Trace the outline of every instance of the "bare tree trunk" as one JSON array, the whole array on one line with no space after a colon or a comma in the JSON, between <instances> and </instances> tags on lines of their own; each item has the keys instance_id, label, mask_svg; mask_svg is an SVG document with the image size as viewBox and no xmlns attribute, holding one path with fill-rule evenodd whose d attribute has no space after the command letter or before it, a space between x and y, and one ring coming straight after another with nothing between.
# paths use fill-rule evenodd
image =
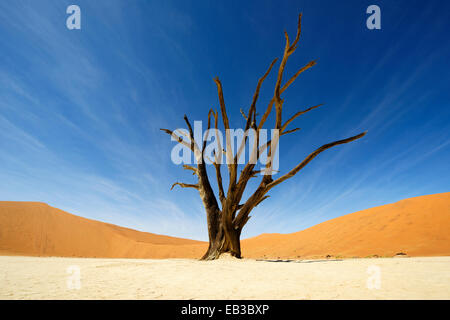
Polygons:
<instances>
[{"instance_id":1,"label":"bare tree trunk","mask_svg":"<svg viewBox=\"0 0 450 320\"><path fill-rule=\"evenodd\" d=\"M240 235L241 231L233 229L231 230L225 230L221 222L217 233L210 236L209 246L207 251L200 260L213 260L219 258L220 255L224 253L228 253L232 256L237 258L241 258Z\"/></svg>"},{"instance_id":2,"label":"bare tree trunk","mask_svg":"<svg viewBox=\"0 0 450 320\"><path fill-rule=\"evenodd\" d=\"M209 182L204 162L200 162L197 167L198 181L199 181L198 186L199 193L206 211L209 240L209 246L207 251L201 259L204 260L213 260L218 258L223 253L229 252L233 256L239 258L241 257L240 243L240 230L242 229L236 230L232 225L231 220L226 221L226 217L220 210L216 198Z\"/></svg>"}]
</instances>

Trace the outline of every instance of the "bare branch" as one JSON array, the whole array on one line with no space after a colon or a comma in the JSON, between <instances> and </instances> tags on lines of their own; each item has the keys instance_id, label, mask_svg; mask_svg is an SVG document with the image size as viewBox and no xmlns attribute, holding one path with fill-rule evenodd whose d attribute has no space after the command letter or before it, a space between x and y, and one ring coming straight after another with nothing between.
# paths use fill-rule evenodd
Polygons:
<instances>
[{"instance_id":1,"label":"bare branch","mask_svg":"<svg viewBox=\"0 0 450 320\"><path fill-rule=\"evenodd\" d=\"M222 208L223 207L226 199L224 191L221 173L221 165L223 149L222 149L219 137L218 122L218 112L212 112L212 113L214 117L214 124L216 132L216 136L217 150L219 150L219 155L217 155L215 151L214 153L215 161L213 162L215 169L216 173L216 177L219 191L219 199L222 204Z\"/></svg>"},{"instance_id":2,"label":"bare branch","mask_svg":"<svg viewBox=\"0 0 450 320\"><path fill-rule=\"evenodd\" d=\"M239 212L239 213L233 220L233 222L234 228L238 230L244 228L242 227L246 224L250 217L249 216L250 213L257 203L261 202L267 190L264 186L260 185L256 190L247 200L244 204L244 205Z\"/></svg>"},{"instance_id":3,"label":"bare branch","mask_svg":"<svg viewBox=\"0 0 450 320\"><path fill-rule=\"evenodd\" d=\"M192 147L191 149L195 150L197 149L198 151L198 146L196 144L194 137L194 135L192 127L189 121L187 116L185 115L184 114L184 119L188 127L189 131L190 138Z\"/></svg>"},{"instance_id":4,"label":"bare branch","mask_svg":"<svg viewBox=\"0 0 450 320\"><path fill-rule=\"evenodd\" d=\"M160 130L164 132L165 132L173 137L178 143L182 144L188 148L192 151L194 151L192 144L190 144L185 141L184 141L182 137L177 135L172 131L168 129L165 129L161 128Z\"/></svg>"},{"instance_id":5,"label":"bare branch","mask_svg":"<svg viewBox=\"0 0 450 320\"><path fill-rule=\"evenodd\" d=\"M225 130L226 138L226 148L227 154L226 152L228 166L229 176L229 183L227 196L234 187L236 183L237 173L237 163L231 163L233 158L230 138L229 133L230 126L227 114L224 100L223 93L222 84L217 76L214 80L216 84L218 91L219 100L222 118Z\"/></svg>"},{"instance_id":6,"label":"bare branch","mask_svg":"<svg viewBox=\"0 0 450 320\"><path fill-rule=\"evenodd\" d=\"M219 193L219 200L221 201L222 205L226 199L223 187L223 185L221 173L221 165L216 162L214 162L214 164L216 172L216 177L218 185Z\"/></svg>"},{"instance_id":7,"label":"bare branch","mask_svg":"<svg viewBox=\"0 0 450 320\"><path fill-rule=\"evenodd\" d=\"M271 144L271 141L273 140L269 140L269 141L264 144L264 145L260 147L258 151L258 155L257 160L258 160L260 156Z\"/></svg>"},{"instance_id":8,"label":"bare branch","mask_svg":"<svg viewBox=\"0 0 450 320\"><path fill-rule=\"evenodd\" d=\"M241 107L240 112L246 121L247 119L248 121L248 117L247 117Z\"/></svg>"},{"instance_id":9,"label":"bare branch","mask_svg":"<svg viewBox=\"0 0 450 320\"><path fill-rule=\"evenodd\" d=\"M301 129L302 128L294 128L296 129L289 130L281 133L280 136L281 136L291 133L295 132Z\"/></svg>"},{"instance_id":10,"label":"bare branch","mask_svg":"<svg viewBox=\"0 0 450 320\"><path fill-rule=\"evenodd\" d=\"M251 106L249 110L249 113L245 130L249 129L251 125L252 116L253 114L253 119L255 119L254 117L256 113L256 103L258 99L260 90L262 84L269 74L275 63L277 62L278 58L275 58L271 63L269 67L265 73L258 81L258 83L253 97Z\"/></svg>"},{"instance_id":11,"label":"bare branch","mask_svg":"<svg viewBox=\"0 0 450 320\"><path fill-rule=\"evenodd\" d=\"M296 79L299 75L308 69L315 65L316 65L316 61L314 59L307 64L296 72L283 86L280 91L280 93L283 93Z\"/></svg>"},{"instance_id":12,"label":"bare branch","mask_svg":"<svg viewBox=\"0 0 450 320\"><path fill-rule=\"evenodd\" d=\"M209 133L211 122L211 114L215 114L214 113L213 109L210 109L210 111L208 113L207 131L207 135L204 138L202 148L202 155L203 155L206 145L208 137L209 137Z\"/></svg>"},{"instance_id":13,"label":"bare branch","mask_svg":"<svg viewBox=\"0 0 450 320\"><path fill-rule=\"evenodd\" d=\"M236 164L246 144L248 136L248 131L251 127L255 129L256 125L256 105L259 95L260 89L262 84L269 74L274 65L278 59L276 57L271 63L269 67L264 74L258 81L249 111L248 117L246 117L241 108L241 112L246 120L247 120L245 128L245 134L243 139L234 158L234 161ZM256 139L259 140L257 135Z\"/></svg>"},{"instance_id":14,"label":"bare branch","mask_svg":"<svg viewBox=\"0 0 450 320\"><path fill-rule=\"evenodd\" d=\"M257 177L257 174L262 172L264 170L252 170L250 177L251 178Z\"/></svg>"},{"instance_id":15,"label":"bare branch","mask_svg":"<svg viewBox=\"0 0 450 320\"><path fill-rule=\"evenodd\" d=\"M319 104L317 105L316 105L307 109L300 111L296 113L284 123L281 129L281 132L283 132L289 124L291 122L299 116L306 113L323 105L324 104Z\"/></svg>"},{"instance_id":16,"label":"bare branch","mask_svg":"<svg viewBox=\"0 0 450 320\"><path fill-rule=\"evenodd\" d=\"M271 196L268 195L263 197L255 204L255 207L259 205L259 204Z\"/></svg>"},{"instance_id":17,"label":"bare branch","mask_svg":"<svg viewBox=\"0 0 450 320\"><path fill-rule=\"evenodd\" d=\"M297 35L291 46L289 37L286 31L285 32L286 44L282 60L280 64L273 97L258 127L259 130L262 126L271 112L273 104L275 104L275 129L280 129L279 133L282 134L282 110L284 101L281 97L282 90L285 90L296 78L300 73L307 69L315 63L309 63L308 65L301 69L282 87L281 86L284 70L289 56L296 50L301 31L301 19L302 15L300 13L298 21ZM270 160L266 165L266 173L261 182L262 184L267 185L273 181L271 176L272 172L272 160ZM272 145L269 145L268 154L269 159L272 158L272 153L276 151L272 149Z\"/></svg>"},{"instance_id":18,"label":"bare branch","mask_svg":"<svg viewBox=\"0 0 450 320\"><path fill-rule=\"evenodd\" d=\"M289 79L283 86L280 90L280 94L282 94L296 79L301 73L315 65L316 63L315 61L311 61L306 65L299 70L298 70L296 74ZM272 98L268 105L268 106L265 112L262 117L258 126L258 129L261 129L271 112L273 105L275 101L275 98Z\"/></svg>"},{"instance_id":19,"label":"bare branch","mask_svg":"<svg viewBox=\"0 0 450 320\"><path fill-rule=\"evenodd\" d=\"M276 122L275 129L281 129L282 113L282 109L283 101L280 96L282 92L281 90L281 86L284 70L288 59L290 55L294 52L297 47L301 31L301 19L302 15L299 13L297 32L294 42L290 45L289 37L286 31L285 32L286 43L284 53L279 67L277 79L274 92L274 96L267 108L265 114L264 114L258 127L258 129L261 129L263 125L271 111L273 105L275 102L276 114ZM295 80L296 76L287 86L283 86L283 88L287 87Z\"/></svg>"},{"instance_id":20,"label":"bare branch","mask_svg":"<svg viewBox=\"0 0 450 320\"><path fill-rule=\"evenodd\" d=\"M190 137L188 133L187 134L184 130L178 129L177 128L174 132L174 133L180 134L184 136L189 139L190 142Z\"/></svg>"},{"instance_id":21,"label":"bare branch","mask_svg":"<svg viewBox=\"0 0 450 320\"><path fill-rule=\"evenodd\" d=\"M366 131L359 134L345 139L332 142L324 145L317 149L312 153L305 158L302 162L291 170L291 171L267 185L267 190L268 190L279 184L284 181L294 176L303 168L314 158L319 154L324 151L334 146L347 143L358 139L364 136L368 132Z\"/></svg>"},{"instance_id":22,"label":"bare branch","mask_svg":"<svg viewBox=\"0 0 450 320\"><path fill-rule=\"evenodd\" d=\"M176 182L172 185L171 190L177 185L178 185L183 188L192 188L199 189L199 188L198 184L189 184Z\"/></svg>"},{"instance_id":23,"label":"bare branch","mask_svg":"<svg viewBox=\"0 0 450 320\"><path fill-rule=\"evenodd\" d=\"M220 139L219 137L220 133L218 127L218 111L215 111L215 113L212 109L212 114L214 118L214 122L216 137L215 137L217 145L217 148L215 148L219 151L219 155L215 152L214 151L215 162L218 162L218 159L222 160L222 154L226 151L222 148Z\"/></svg>"},{"instance_id":24,"label":"bare branch","mask_svg":"<svg viewBox=\"0 0 450 320\"><path fill-rule=\"evenodd\" d=\"M193 171L193 175L198 175L198 169L192 166L188 165L183 165L183 168L186 170L191 170Z\"/></svg>"},{"instance_id":25,"label":"bare branch","mask_svg":"<svg viewBox=\"0 0 450 320\"><path fill-rule=\"evenodd\" d=\"M185 115L184 114L184 119L189 129L190 136L193 140L194 137L193 130L191 125L189 121L187 116Z\"/></svg>"},{"instance_id":26,"label":"bare branch","mask_svg":"<svg viewBox=\"0 0 450 320\"><path fill-rule=\"evenodd\" d=\"M219 100L222 117L225 129L230 129L228 117L226 111L225 103L224 101L222 85L218 77L217 77L215 78L214 79L214 83L215 81L217 87Z\"/></svg>"},{"instance_id":27,"label":"bare branch","mask_svg":"<svg viewBox=\"0 0 450 320\"><path fill-rule=\"evenodd\" d=\"M294 41L290 47L289 50L289 52L294 52L296 50L298 41L299 41L300 36L301 32L301 25L302 13L300 13L298 19L297 32L296 37Z\"/></svg>"}]
</instances>

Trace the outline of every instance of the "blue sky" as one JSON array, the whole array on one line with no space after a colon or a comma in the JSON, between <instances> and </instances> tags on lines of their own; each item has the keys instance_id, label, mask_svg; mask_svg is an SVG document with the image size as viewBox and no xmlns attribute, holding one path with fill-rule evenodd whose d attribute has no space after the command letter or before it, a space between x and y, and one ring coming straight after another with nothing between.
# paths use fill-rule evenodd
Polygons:
<instances>
[{"instance_id":1,"label":"blue sky","mask_svg":"<svg viewBox=\"0 0 450 320\"><path fill-rule=\"evenodd\" d=\"M244 126L239 108L248 109L257 81L274 57L281 57L284 46L284 29L294 38L298 13L303 11L303 29L299 47L287 64L287 77L313 58L319 63L303 74L285 93L284 115L288 116L301 109L320 103L324 106L297 119L292 128L299 126L303 129L280 141L280 170L285 173L320 145L368 130L364 139L325 151L294 178L270 191L271 198L255 209L243 233L243 238L269 232L294 232L341 215L410 197L450 191L450 70L449 63L450 1L136 1L63 1L1 1L0 11L0 200L41 201L78 215L150 232L206 240L207 236L205 217L200 199L195 189L169 189L175 181L194 182L194 176L170 162L170 153L175 143L158 129L184 127L183 115L188 114L191 120L205 120L209 107L219 108L213 76L221 77L232 128ZM66 25L66 7L71 4L80 5L82 18L81 30L67 30ZM365 9L373 3L381 7L381 30L367 30ZM257 108L261 114L273 94L274 72L264 84Z\"/></svg>"}]
</instances>

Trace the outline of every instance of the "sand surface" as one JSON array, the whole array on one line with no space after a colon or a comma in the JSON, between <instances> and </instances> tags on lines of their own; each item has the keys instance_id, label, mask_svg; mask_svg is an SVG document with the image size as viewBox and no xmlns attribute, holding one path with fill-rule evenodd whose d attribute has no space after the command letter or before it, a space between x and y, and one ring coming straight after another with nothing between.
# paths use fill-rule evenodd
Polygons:
<instances>
[{"instance_id":1,"label":"sand surface","mask_svg":"<svg viewBox=\"0 0 450 320\"><path fill-rule=\"evenodd\" d=\"M22 257L0 256L0 299L450 299L450 257L385 258L334 260L308 260L285 262L260 261L247 259L239 260L224 259L206 262L192 259L109 259Z\"/></svg>"},{"instance_id":2,"label":"sand surface","mask_svg":"<svg viewBox=\"0 0 450 320\"><path fill-rule=\"evenodd\" d=\"M339 217L298 232L289 234L265 234L242 241L242 253L245 258L292 258L296 259L334 257L366 257L376 255L380 257L391 257L399 253L405 253L409 256L450 256L450 192L406 199L395 203L368 209ZM206 250L207 246L205 242L183 239L133 230L73 215L42 203L30 202L12 202L2 201L0 205L0 255L83 257L123 258L199 258Z\"/></svg>"}]
</instances>

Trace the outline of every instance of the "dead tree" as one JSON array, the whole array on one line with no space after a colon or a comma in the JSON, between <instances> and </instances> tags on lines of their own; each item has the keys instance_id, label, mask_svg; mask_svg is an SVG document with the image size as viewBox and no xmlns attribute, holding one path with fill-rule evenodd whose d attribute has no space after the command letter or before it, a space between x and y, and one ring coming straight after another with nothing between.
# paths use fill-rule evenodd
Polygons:
<instances>
[{"instance_id":1,"label":"dead tree","mask_svg":"<svg viewBox=\"0 0 450 320\"><path fill-rule=\"evenodd\" d=\"M263 201L269 197L267 193L276 186L294 176L319 154L329 148L356 140L364 136L366 132L351 137L326 144L318 148L288 172L274 179L271 160L267 161L260 183L254 192L246 201L241 203L244 192L250 179L255 177L261 172L255 169L255 163L247 162L238 176L238 163L239 151L233 156L229 144L228 134L226 145L223 149L219 144L219 150L224 152L229 160L230 154L232 161L226 161L229 175L227 192L222 184L221 165L217 153L213 162L218 186L218 200L216 197L209 179L206 166L204 153L206 139L202 141L201 146L196 143L192 127L186 115L184 117L190 133L185 135L184 139L180 134L167 129L160 129L172 136L180 143L184 145L195 154L197 166L183 165L185 169L192 170L199 180L196 184L178 183L173 184L172 188L177 185L183 188L194 188L198 190L206 211L209 240L209 247L201 259L206 260L216 259L223 253L228 253L237 258L241 258L240 236L243 228L250 218L251 211ZM273 95L258 124L256 117L256 106L261 86L278 59L274 59L265 73L259 80L250 106L247 114L240 110L246 120L245 132L250 129L256 130L257 159L265 149L269 156L275 151L276 146L270 141L263 146L259 146L259 134L275 105L275 123L273 128L278 129L279 137L295 132L300 128L287 130L288 125L296 118L320 106L318 105L299 111L283 122L282 120L283 100L281 95L296 79L303 72L316 64L314 60L308 63L297 71L291 78L282 85L283 75L288 58L295 52L300 38L301 30L301 13L298 19L297 35L292 44L286 31L285 33L286 43L278 72ZM221 81L216 76L214 80L217 87L222 122L225 129L231 129L225 105ZM211 117L213 117L215 130L219 130L218 125L219 113L211 109L208 114L208 131L211 127ZM246 135L239 149L246 145L248 139Z\"/></svg>"}]
</instances>

